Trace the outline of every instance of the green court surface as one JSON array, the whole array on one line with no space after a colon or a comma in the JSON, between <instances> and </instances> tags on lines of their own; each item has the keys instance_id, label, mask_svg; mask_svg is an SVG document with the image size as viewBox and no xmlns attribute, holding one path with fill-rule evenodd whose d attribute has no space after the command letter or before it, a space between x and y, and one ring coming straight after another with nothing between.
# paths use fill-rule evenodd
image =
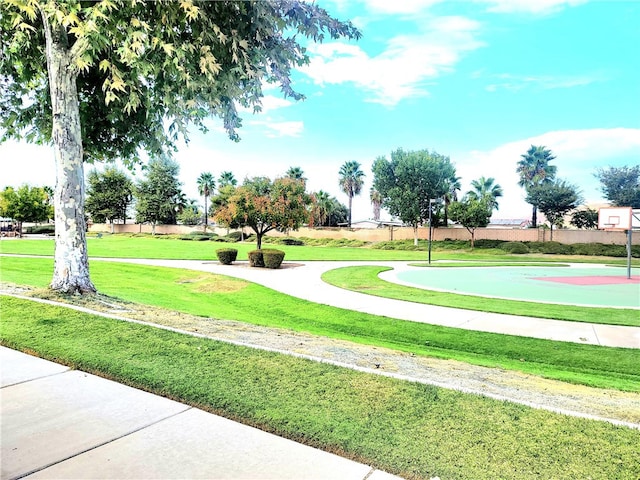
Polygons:
<instances>
[{"instance_id":1,"label":"green court surface","mask_svg":"<svg viewBox=\"0 0 640 480\"><path fill-rule=\"evenodd\" d=\"M549 303L607 307L640 308L640 269L635 268L631 270L632 280L627 279L627 268L605 267L589 267L573 266L569 268L529 267L471 267L449 268L421 268L396 273L396 278L401 283L427 289L471 295Z\"/></svg>"}]
</instances>

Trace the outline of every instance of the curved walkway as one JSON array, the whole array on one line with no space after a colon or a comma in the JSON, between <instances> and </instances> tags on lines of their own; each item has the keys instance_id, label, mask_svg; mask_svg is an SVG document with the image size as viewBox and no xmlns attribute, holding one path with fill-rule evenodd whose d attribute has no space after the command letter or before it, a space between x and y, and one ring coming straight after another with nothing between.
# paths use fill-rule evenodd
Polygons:
<instances>
[{"instance_id":1,"label":"curved walkway","mask_svg":"<svg viewBox=\"0 0 640 480\"><path fill-rule=\"evenodd\" d=\"M399 261L346 262L342 261L320 261L282 264L284 268L274 270L248 267L247 262L237 262L232 265L222 265L215 261L140 259L108 258L91 258L94 260L180 268L226 275L257 283L277 291L314 302L391 318L472 330L586 344L592 344L613 347L640 348L640 327L618 326L554 320L441 307L379 297L346 290L322 282L321 275L326 271L347 266L378 265L391 267L398 271L411 268L407 262Z\"/></svg>"}]
</instances>

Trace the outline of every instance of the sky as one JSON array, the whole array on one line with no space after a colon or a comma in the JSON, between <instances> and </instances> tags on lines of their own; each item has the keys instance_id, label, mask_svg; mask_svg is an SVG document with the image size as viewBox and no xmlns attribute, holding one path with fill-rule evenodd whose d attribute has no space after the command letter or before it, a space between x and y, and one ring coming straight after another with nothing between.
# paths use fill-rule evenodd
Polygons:
<instances>
[{"instance_id":1,"label":"sky","mask_svg":"<svg viewBox=\"0 0 640 480\"><path fill-rule=\"evenodd\" d=\"M532 214L515 172L517 162L532 144L545 146L556 156L557 176L579 187L586 204L604 202L599 182L594 175L598 168L640 165L640 0L317 0L318 4L340 20L351 20L363 33L359 41L332 41L308 45L310 64L293 72L293 87L307 97L299 102L281 97L277 89L265 89L262 114L244 112L240 143L230 141L215 118L209 122L209 133L192 132L190 144L181 144L175 158L180 162L182 187L188 197L198 199L196 179L203 172L211 172L216 179L223 170L232 171L240 182L247 176L281 177L290 166L303 169L309 191L325 190L347 206L348 198L338 187L340 165L351 160L359 162L366 177L362 193L353 200L353 222L373 217L369 193L374 178L370 168L376 159L396 149L433 151L450 157L462 184L461 195L470 189L470 182L482 176L494 178L504 192L493 218L528 219ZM0 146L0 188L28 183L33 186L54 185L55 170L51 148L7 141Z\"/></svg>"}]
</instances>

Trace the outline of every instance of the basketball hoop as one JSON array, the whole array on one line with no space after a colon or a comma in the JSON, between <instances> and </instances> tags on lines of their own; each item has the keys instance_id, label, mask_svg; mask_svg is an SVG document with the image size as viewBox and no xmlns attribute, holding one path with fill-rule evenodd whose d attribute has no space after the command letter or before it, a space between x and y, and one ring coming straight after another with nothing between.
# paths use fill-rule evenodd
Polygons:
<instances>
[{"instance_id":1,"label":"basketball hoop","mask_svg":"<svg viewBox=\"0 0 640 480\"><path fill-rule=\"evenodd\" d=\"M632 221L632 207L606 207L600 209L598 213L598 229L609 231L627 231L631 229Z\"/></svg>"},{"instance_id":2,"label":"basketball hoop","mask_svg":"<svg viewBox=\"0 0 640 480\"><path fill-rule=\"evenodd\" d=\"M633 221L634 213L632 207L606 207L600 209L598 213L598 229L617 232L626 232L627 238L627 278L631 280L631 253L632 241Z\"/></svg>"}]
</instances>

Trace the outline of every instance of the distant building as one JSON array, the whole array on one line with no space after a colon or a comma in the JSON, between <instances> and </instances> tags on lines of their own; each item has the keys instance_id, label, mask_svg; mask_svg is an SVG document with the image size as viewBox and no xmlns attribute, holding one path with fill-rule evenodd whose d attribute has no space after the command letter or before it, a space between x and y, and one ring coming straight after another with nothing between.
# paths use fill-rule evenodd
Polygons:
<instances>
[{"instance_id":1,"label":"distant building","mask_svg":"<svg viewBox=\"0 0 640 480\"><path fill-rule=\"evenodd\" d=\"M502 219L492 218L488 224L487 228L503 229L523 229L531 227L532 224L530 219L524 219L520 218L518 219Z\"/></svg>"}]
</instances>

